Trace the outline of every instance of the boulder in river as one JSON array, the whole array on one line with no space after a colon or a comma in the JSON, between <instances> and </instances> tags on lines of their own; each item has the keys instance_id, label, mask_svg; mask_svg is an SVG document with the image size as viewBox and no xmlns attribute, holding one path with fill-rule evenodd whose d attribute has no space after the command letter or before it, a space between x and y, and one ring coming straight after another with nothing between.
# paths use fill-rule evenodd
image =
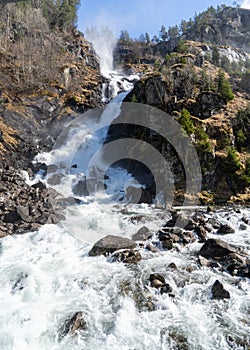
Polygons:
<instances>
[{"instance_id":1,"label":"boulder in river","mask_svg":"<svg viewBox=\"0 0 250 350\"><path fill-rule=\"evenodd\" d=\"M230 293L226 290L224 288L222 283L218 280L216 280L212 287L212 294L214 299L219 299L230 298Z\"/></svg>"},{"instance_id":2,"label":"boulder in river","mask_svg":"<svg viewBox=\"0 0 250 350\"><path fill-rule=\"evenodd\" d=\"M134 249L136 246L136 242L127 238L111 235L109 235L105 237L96 242L92 248L89 252L89 256L93 256L104 255L112 253L118 250L125 249Z\"/></svg>"},{"instance_id":3,"label":"boulder in river","mask_svg":"<svg viewBox=\"0 0 250 350\"><path fill-rule=\"evenodd\" d=\"M227 234L231 234L235 233L235 230L230 226L226 224L221 224L217 232L219 234L223 234L221 235Z\"/></svg>"},{"instance_id":4,"label":"boulder in river","mask_svg":"<svg viewBox=\"0 0 250 350\"><path fill-rule=\"evenodd\" d=\"M221 257L228 255L232 253L237 253L237 248L221 240L217 239L208 239L201 248L199 252L199 255L201 255L206 258L210 258Z\"/></svg>"},{"instance_id":5,"label":"boulder in river","mask_svg":"<svg viewBox=\"0 0 250 350\"><path fill-rule=\"evenodd\" d=\"M200 225L196 227L194 231L195 231L195 232L199 238L199 242L205 242L207 237L207 233L204 227Z\"/></svg>"},{"instance_id":6,"label":"boulder in river","mask_svg":"<svg viewBox=\"0 0 250 350\"><path fill-rule=\"evenodd\" d=\"M152 237L152 232L145 226L143 226L143 227L139 229L139 231L132 236L132 239L135 241L145 241Z\"/></svg>"}]
</instances>

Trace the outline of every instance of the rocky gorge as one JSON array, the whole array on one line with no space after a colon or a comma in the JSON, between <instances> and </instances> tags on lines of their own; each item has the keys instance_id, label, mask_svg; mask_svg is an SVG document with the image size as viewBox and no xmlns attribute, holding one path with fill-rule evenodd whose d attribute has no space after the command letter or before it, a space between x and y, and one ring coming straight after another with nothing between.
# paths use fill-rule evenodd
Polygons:
<instances>
[{"instance_id":1,"label":"rocky gorge","mask_svg":"<svg viewBox=\"0 0 250 350\"><path fill-rule=\"evenodd\" d=\"M220 88L218 81L222 68L220 63L212 62L214 46L191 37L173 48L170 53L154 53L155 63L126 62L123 67L128 73L140 73L140 81L134 81L134 88L125 96L125 101L150 105L162 110L178 121L197 149L202 171L202 191L198 195L201 206L181 209L185 190L185 175L181 166L181 162L171 144L152 131L120 124L110 126L103 140L104 144L128 137L147 142L159 151L168 161L174 174L175 190L174 206L170 208L156 203L156 188L149 170L129 158L115 163L119 176L129 179L126 171L144 184L139 201L133 203L134 185L125 187L129 201L117 200L106 208L99 196L90 199L83 190L87 182L80 180L69 195L67 179L73 180L82 169L81 159L73 158L70 169L66 175L64 159L67 149L51 149L59 133L81 114L103 104L103 85L110 82L100 74L99 61L91 44L76 30L65 32L29 33L28 37L43 43L44 47L53 47L50 58L53 78L44 73L45 55L44 62L30 67L32 74L20 63L26 58L21 56L20 43L15 36L30 28L12 26L9 47L1 47L0 62L1 66L0 137L1 168L0 175L0 220L1 298L4 320L0 328L0 348L75 349L130 349L143 350L150 347L155 350L170 349L204 350L217 349L249 349L249 276L250 261L249 252L250 215L249 210L249 148L250 136L249 91L247 87L247 53L239 57L245 57L242 76L232 75L223 70L223 83L230 82L233 98L228 98ZM53 202L61 189L64 185L64 199L74 199L62 216L56 211ZM250 12L229 10L241 33ZM93 134L83 134L80 150L85 156L92 143L85 148L81 145ZM223 52L237 52L218 43L221 61ZM87 234L97 233L102 237L89 244ZM211 22L206 40L213 41ZM79 231L86 234L83 240L76 239ZM113 179L106 175L106 189ZM67 147L73 148L74 132ZM36 11L32 14L37 19L40 12ZM34 61L39 58L32 51ZM68 219L70 230L64 224Z\"/></svg>"}]
</instances>

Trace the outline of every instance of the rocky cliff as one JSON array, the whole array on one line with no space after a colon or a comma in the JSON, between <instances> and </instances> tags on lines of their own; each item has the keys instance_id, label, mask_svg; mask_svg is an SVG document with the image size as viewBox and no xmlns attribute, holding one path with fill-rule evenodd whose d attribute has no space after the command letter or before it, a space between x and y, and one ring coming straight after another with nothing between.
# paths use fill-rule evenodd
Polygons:
<instances>
[{"instance_id":1,"label":"rocky cliff","mask_svg":"<svg viewBox=\"0 0 250 350\"><path fill-rule=\"evenodd\" d=\"M250 53L250 10L241 8L224 7L221 11L209 10L197 16L190 26L179 36L170 40L161 42L154 46L154 52L164 55L174 50L174 49L180 40L188 40L211 44L227 46L245 51L246 53Z\"/></svg>"},{"instance_id":2,"label":"rocky cliff","mask_svg":"<svg viewBox=\"0 0 250 350\"><path fill-rule=\"evenodd\" d=\"M145 74L140 81L136 83L134 89L126 96L126 101L149 104L165 111L178 121L186 132L190 135L198 153L202 170L203 182L203 193L208 200L213 199L217 203L222 203L230 200L249 201L250 197L249 185L250 179L248 175L249 169L250 152L249 148L250 136L249 91L246 84L247 68L244 68L240 77L234 71L229 71L230 75L221 69L221 64L215 65L204 54L204 43L185 41L181 50L176 49L157 65L153 73ZM145 130L137 131L136 136L151 144L161 152L170 163L180 190L185 186L185 181L180 164L170 149L167 141L150 135L144 140ZM123 137L128 137L131 131L125 128ZM241 51L242 57L248 57L246 53Z\"/></svg>"}]
</instances>

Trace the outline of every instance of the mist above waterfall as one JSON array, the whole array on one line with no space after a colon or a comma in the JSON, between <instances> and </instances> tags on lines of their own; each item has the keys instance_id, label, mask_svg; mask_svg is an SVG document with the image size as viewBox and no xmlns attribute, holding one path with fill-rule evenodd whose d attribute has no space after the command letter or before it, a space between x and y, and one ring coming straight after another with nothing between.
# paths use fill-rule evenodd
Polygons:
<instances>
[{"instance_id":1,"label":"mist above waterfall","mask_svg":"<svg viewBox=\"0 0 250 350\"><path fill-rule=\"evenodd\" d=\"M102 27L99 31L96 27L91 27L91 29L87 29L85 35L87 40L89 40L93 45L96 52L100 59L100 65L101 73L105 76L109 72L113 70L113 53L116 43L116 39L113 33L109 28L105 27L106 28Z\"/></svg>"}]
</instances>

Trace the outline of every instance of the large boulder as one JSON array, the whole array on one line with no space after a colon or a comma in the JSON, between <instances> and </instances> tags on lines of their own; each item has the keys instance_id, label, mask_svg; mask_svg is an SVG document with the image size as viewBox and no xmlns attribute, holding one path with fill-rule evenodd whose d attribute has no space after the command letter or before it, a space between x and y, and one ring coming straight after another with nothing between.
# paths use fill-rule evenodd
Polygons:
<instances>
[{"instance_id":1,"label":"large boulder","mask_svg":"<svg viewBox=\"0 0 250 350\"><path fill-rule=\"evenodd\" d=\"M233 253L237 253L237 248L233 247L235 246L230 245L223 241L218 239L208 239L201 248L199 252L199 255L201 255L206 258L211 258L222 257Z\"/></svg>"},{"instance_id":2,"label":"large boulder","mask_svg":"<svg viewBox=\"0 0 250 350\"><path fill-rule=\"evenodd\" d=\"M235 231L232 227L227 224L221 224L217 232L219 234L223 234L221 235L227 234L231 234L235 233Z\"/></svg>"},{"instance_id":3,"label":"large boulder","mask_svg":"<svg viewBox=\"0 0 250 350\"><path fill-rule=\"evenodd\" d=\"M112 235L109 235L105 237L96 242L92 248L89 252L89 256L93 256L104 255L112 253L118 250L127 249L133 249L137 246L136 245L135 241L131 240L130 239Z\"/></svg>"},{"instance_id":4,"label":"large boulder","mask_svg":"<svg viewBox=\"0 0 250 350\"><path fill-rule=\"evenodd\" d=\"M212 288L212 295L214 299L219 299L230 298L230 293L226 290L224 288L222 283L218 280L216 280L213 285Z\"/></svg>"},{"instance_id":5,"label":"large boulder","mask_svg":"<svg viewBox=\"0 0 250 350\"><path fill-rule=\"evenodd\" d=\"M138 232L132 236L132 239L136 241L145 241L152 237L152 233L146 226L142 226L144 227L140 228Z\"/></svg>"}]
</instances>

